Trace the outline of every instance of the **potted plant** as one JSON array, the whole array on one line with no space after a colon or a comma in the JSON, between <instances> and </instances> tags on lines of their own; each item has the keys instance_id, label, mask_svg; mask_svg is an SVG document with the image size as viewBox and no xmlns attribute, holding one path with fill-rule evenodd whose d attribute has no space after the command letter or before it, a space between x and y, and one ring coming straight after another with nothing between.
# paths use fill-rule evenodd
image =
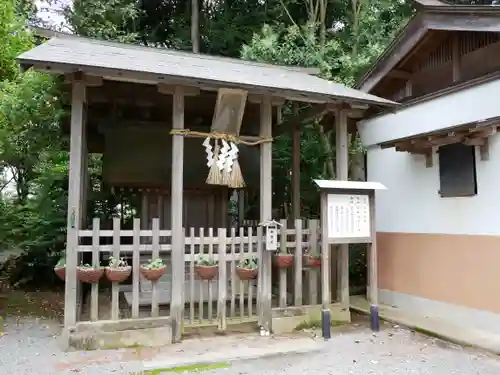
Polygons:
<instances>
[{"instance_id":1,"label":"potted plant","mask_svg":"<svg viewBox=\"0 0 500 375\"><path fill-rule=\"evenodd\" d=\"M257 277L258 271L258 260L256 256L250 256L240 261L236 267L236 273L240 280L244 281L254 279Z\"/></svg>"},{"instance_id":2,"label":"potted plant","mask_svg":"<svg viewBox=\"0 0 500 375\"><path fill-rule=\"evenodd\" d=\"M124 281L130 276L131 272L131 268L126 261L122 258L117 258L110 256L108 265L105 270L106 275L108 279L112 282L119 283Z\"/></svg>"},{"instance_id":3,"label":"potted plant","mask_svg":"<svg viewBox=\"0 0 500 375\"><path fill-rule=\"evenodd\" d=\"M83 283L92 284L96 283L100 280L104 273L104 267L99 266L95 267L88 264L82 264L77 267L77 279Z\"/></svg>"},{"instance_id":4,"label":"potted plant","mask_svg":"<svg viewBox=\"0 0 500 375\"><path fill-rule=\"evenodd\" d=\"M150 262L142 265L141 264L140 271L141 275L148 280L152 282L156 282L165 274L166 270L166 266L160 258L156 258L158 259L148 261Z\"/></svg>"},{"instance_id":5,"label":"potted plant","mask_svg":"<svg viewBox=\"0 0 500 375\"><path fill-rule=\"evenodd\" d=\"M303 265L306 267L316 268L321 266L321 255L315 251L309 251L311 252L306 252L303 256Z\"/></svg>"},{"instance_id":6,"label":"potted plant","mask_svg":"<svg viewBox=\"0 0 500 375\"><path fill-rule=\"evenodd\" d=\"M54 268L54 270L57 276L63 281L65 281L65 279L66 273L65 275L66 267L65 258L63 255L58 261Z\"/></svg>"},{"instance_id":7,"label":"potted plant","mask_svg":"<svg viewBox=\"0 0 500 375\"><path fill-rule=\"evenodd\" d=\"M287 250L284 252L280 252L275 254L273 258L274 258L274 262L277 267L281 269L288 268L293 265L294 258L294 254L290 254Z\"/></svg>"},{"instance_id":8,"label":"potted plant","mask_svg":"<svg viewBox=\"0 0 500 375\"><path fill-rule=\"evenodd\" d=\"M200 280L210 280L214 279L217 274L218 267L218 263L212 257L204 255L200 255L195 264L195 271Z\"/></svg>"}]
</instances>

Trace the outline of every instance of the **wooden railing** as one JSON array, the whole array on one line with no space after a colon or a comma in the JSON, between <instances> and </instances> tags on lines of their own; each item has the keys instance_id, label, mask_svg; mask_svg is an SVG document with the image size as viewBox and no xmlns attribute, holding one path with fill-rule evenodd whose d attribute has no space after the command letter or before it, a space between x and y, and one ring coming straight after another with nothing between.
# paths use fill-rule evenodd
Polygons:
<instances>
[{"instance_id":1,"label":"wooden railing","mask_svg":"<svg viewBox=\"0 0 500 375\"><path fill-rule=\"evenodd\" d=\"M259 275L258 280L240 281L236 274L236 267L239 261L249 256L255 256L260 261L264 247L263 228L256 227L220 229L190 228L184 237L184 252L186 281L183 290L173 291L169 276L171 270L170 255L173 250L171 243L171 231L160 229L159 219L152 219L152 229L141 229L140 219L133 219L133 229L121 229L119 219L113 219L113 229L100 229L100 219L93 219L92 230L79 230L80 245L77 250L81 253L91 253L93 266L110 256L131 258L132 274L131 284L120 285L113 282L111 294L111 320L120 320L120 292L124 293L131 306L130 318L141 318L148 312L143 309L150 305L150 316L169 315L168 306L172 292L182 293L185 304L185 323L196 324L216 321L223 327L227 324L226 318L239 320L256 318L258 311L259 286L263 276ZM283 219L279 237L280 252L286 252L295 255L293 268L278 270L279 276L274 293L273 306L282 308L290 305L319 304L318 286L319 280L319 269L303 267L302 258L304 251L319 251L319 226L317 220L295 220L294 228L287 228L287 221ZM167 276L158 283L150 283L140 278L140 265L146 259L162 258L167 266ZM218 262L218 275L214 281L198 281L195 272L195 265L198 258L204 255L208 255ZM90 320L94 321L99 319L99 287L94 283L91 288L90 309ZM293 298L287 298L290 294Z\"/></svg>"}]
</instances>

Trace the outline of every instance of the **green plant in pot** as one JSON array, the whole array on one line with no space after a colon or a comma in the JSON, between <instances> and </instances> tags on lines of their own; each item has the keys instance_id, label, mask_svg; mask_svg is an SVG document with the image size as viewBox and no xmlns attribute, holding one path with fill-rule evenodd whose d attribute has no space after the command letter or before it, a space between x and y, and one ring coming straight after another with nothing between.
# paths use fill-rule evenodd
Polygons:
<instances>
[{"instance_id":1,"label":"green plant in pot","mask_svg":"<svg viewBox=\"0 0 500 375\"><path fill-rule=\"evenodd\" d=\"M66 273L66 262L64 254L58 261L55 266L54 269L54 271L59 278L63 281L65 281Z\"/></svg>"},{"instance_id":2,"label":"green plant in pot","mask_svg":"<svg viewBox=\"0 0 500 375\"><path fill-rule=\"evenodd\" d=\"M152 282L158 281L166 272L167 267L160 258L156 258L158 259L150 260L148 263L141 265L140 270L141 275L146 279Z\"/></svg>"},{"instance_id":3,"label":"green plant in pot","mask_svg":"<svg viewBox=\"0 0 500 375\"><path fill-rule=\"evenodd\" d=\"M281 251L275 254L273 258L275 264L278 268L283 269L288 268L292 266L294 261L294 255L289 253L287 249L286 251L282 252Z\"/></svg>"},{"instance_id":4,"label":"green plant in pot","mask_svg":"<svg viewBox=\"0 0 500 375\"><path fill-rule=\"evenodd\" d=\"M194 269L199 279L204 280L213 280L217 274L218 266L218 262L211 256L205 255L201 255L197 258Z\"/></svg>"},{"instance_id":5,"label":"green plant in pot","mask_svg":"<svg viewBox=\"0 0 500 375\"><path fill-rule=\"evenodd\" d=\"M244 281L254 279L258 276L258 258L255 256L248 256L239 262L236 267L236 273L240 280Z\"/></svg>"},{"instance_id":6,"label":"green plant in pot","mask_svg":"<svg viewBox=\"0 0 500 375\"><path fill-rule=\"evenodd\" d=\"M315 250L310 250L306 252L303 256L303 264L305 267L316 268L320 267L321 265L321 255L318 251L314 249Z\"/></svg>"},{"instance_id":7,"label":"green plant in pot","mask_svg":"<svg viewBox=\"0 0 500 375\"><path fill-rule=\"evenodd\" d=\"M81 263L77 268L77 279L83 283L92 284L99 282L102 277L104 273L104 267L99 265L93 266L87 263L85 264Z\"/></svg>"},{"instance_id":8,"label":"green plant in pot","mask_svg":"<svg viewBox=\"0 0 500 375\"><path fill-rule=\"evenodd\" d=\"M112 282L119 283L124 281L130 276L132 268L128 265L127 261L123 258L116 258L110 255L108 265L105 270L107 278Z\"/></svg>"}]
</instances>

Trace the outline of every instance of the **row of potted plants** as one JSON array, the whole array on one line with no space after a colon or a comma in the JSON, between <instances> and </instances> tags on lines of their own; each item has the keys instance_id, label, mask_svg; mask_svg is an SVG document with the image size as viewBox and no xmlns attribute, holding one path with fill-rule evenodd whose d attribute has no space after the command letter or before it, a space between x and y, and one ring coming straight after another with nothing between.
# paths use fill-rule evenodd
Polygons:
<instances>
[{"instance_id":1,"label":"row of potted plants","mask_svg":"<svg viewBox=\"0 0 500 375\"><path fill-rule=\"evenodd\" d=\"M89 264L82 264L77 267L77 277L79 281L90 284L97 283L104 275L112 282L119 283L124 281L130 276L132 268L123 258L118 259L110 256L108 266L104 267L100 266L95 267ZM195 266L195 271L198 277L203 280L212 280L217 275L218 263L212 258L208 256L200 256L197 260ZM166 273L166 266L161 259L151 260L147 263L140 266L140 272L143 277L148 280L154 282L160 279ZM250 280L256 278L258 271L258 264L257 257L253 256L241 260L236 267L236 273L241 280ZM65 258L61 258L53 270L61 280L65 280L66 274Z\"/></svg>"},{"instance_id":2,"label":"row of potted plants","mask_svg":"<svg viewBox=\"0 0 500 375\"><path fill-rule=\"evenodd\" d=\"M100 265L96 267L89 264L82 264L77 267L77 277L79 281L90 284L97 283L102 277L105 274L108 279L112 282L119 283L124 281L130 276L132 268L124 258L109 257L108 266L104 267ZM148 280L153 281L159 280L166 272L166 266L161 259L154 259L156 260L151 260L147 263L140 266L141 275ZM65 258L61 258L54 268L55 272L60 279L65 280L66 274Z\"/></svg>"},{"instance_id":3,"label":"row of potted plants","mask_svg":"<svg viewBox=\"0 0 500 375\"><path fill-rule=\"evenodd\" d=\"M278 253L274 255L274 261L275 265L279 268L288 268L292 266L294 262L294 255L287 252L288 253ZM316 268L321 266L321 257L319 254L308 252L303 255L302 259L303 267Z\"/></svg>"},{"instance_id":4,"label":"row of potted plants","mask_svg":"<svg viewBox=\"0 0 500 375\"><path fill-rule=\"evenodd\" d=\"M100 266L95 267L89 264L82 264L77 267L77 276L78 280L84 283L92 284L98 282L104 274L112 282L119 283L124 281L130 276L132 268L128 264L124 258L120 258L110 257L108 266L104 267ZM204 280L212 280L216 277L218 268L218 263L214 258L207 255L201 255L196 261L195 268L195 272L199 279ZM258 259L254 256L250 256L238 262L236 266L236 273L240 280L247 280L256 279L258 272ZM166 266L161 259L151 260L147 263L140 266L140 272L143 277L148 280L154 282L160 279L166 273ZM290 267L293 263L294 255L287 253L278 253L274 255L274 262L277 267L282 269ZM321 259L319 255L309 253L303 254L303 265L306 267L319 267L321 264ZM66 267L64 258L61 258L54 269L59 278L65 280Z\"/></svg>"},{"instance_id":5,"label":"row of potted plants","mask_svg":"<svg viewBox=\"0 0 500 375\"><path fill-rule=\"evenodd\" d=\"M215 278L217 274L218 268L218 263L213 257L206 255L200 255L196 261L194 268L196 274L199 279L204 280L211 280ZM251 280L256 278L258 274L258 260L256 256L251 256L239 261L235 269L237 276L242 280Z\"/></svg>"}]
</instances>

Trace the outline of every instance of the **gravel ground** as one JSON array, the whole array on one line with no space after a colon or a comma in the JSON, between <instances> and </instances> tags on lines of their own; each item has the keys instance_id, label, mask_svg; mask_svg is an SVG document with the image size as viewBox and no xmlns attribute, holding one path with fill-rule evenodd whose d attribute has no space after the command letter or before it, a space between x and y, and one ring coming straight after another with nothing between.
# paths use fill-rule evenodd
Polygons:
<instances>
[{"instance_id":1,"label":"gravel ground","mask_svg":"<svg viewBox=\"0 0 500 375\"><path fill-rule=\"evenodd\" d=\"M500 360L491 355L449 344L437 339L432 339L410 331L406 329L393 328L374 335L369 331L365 330L338 336L329 341L326 347L320 352L312 354L288 355L272 358L238 362L233 363L231 368L207 372L206 375L241 375L258 373L264 375L271 375L287 373L291 374L324 375L369 375L409 374L416 375L495 375L500 374Z\"/></svg>"},{"instance_id":2,"label":"gravel ground","mask_svg":"<svg viewBox=\"0 0 500 375\"><path fill-rule=\"evenodd\" d=\"M132 372L136 372L143 368L141 363L129 361L122 363L118 360L108 364L104 363L90 366L77 365L65 366L65 362L71 357L73 364L76 353L64 353L59 344L58 335L61 331L61 325L54 321L38 318L7 318L5 321L3 334L0 338L0 375L19 375L30 374L43 375L83 374L88 375L123 374L127 375ZM90 354L84 352L78 354L81 358L81 363L85 364L85 357ZM114 358L119 360L120 356L115 355L120 351L106 351L105 354L115 352Z\"/></svg>"},{"instance_id":3,"label":"gravel ground","mask_svg":"<svg viewBox=\"0 0 500 375\"><path fill-rule=\"evenodd\" d=\"M287 372L291 374L322 375L370 375L408 374L421 375L500 375L500 361L495 356L449 344L440 340L429 338L402 328L392 326L375 335L365 328L337 335L327 343L321 351L305 355L284 355L276 357L233 362L229 368L207 371L205 375L239 375L252 374L273 375ZM60 330L60 325L46 320L34 319L6 320L5 334L0 338L0 375L37 374L41 375L54 374L60 375L77 373L91 375L118 374L128 375L141 370L141 364L136 361L122 361L123 356L120 351L101 352L103 360L95 362L96 352L93 352L94 364L90 366L85 362L90 353L62 353L58 346L57 334ZM80 365L63 366L69 355L75 364L75 358L81 358Z\"/></svg>"}]
</instances>

